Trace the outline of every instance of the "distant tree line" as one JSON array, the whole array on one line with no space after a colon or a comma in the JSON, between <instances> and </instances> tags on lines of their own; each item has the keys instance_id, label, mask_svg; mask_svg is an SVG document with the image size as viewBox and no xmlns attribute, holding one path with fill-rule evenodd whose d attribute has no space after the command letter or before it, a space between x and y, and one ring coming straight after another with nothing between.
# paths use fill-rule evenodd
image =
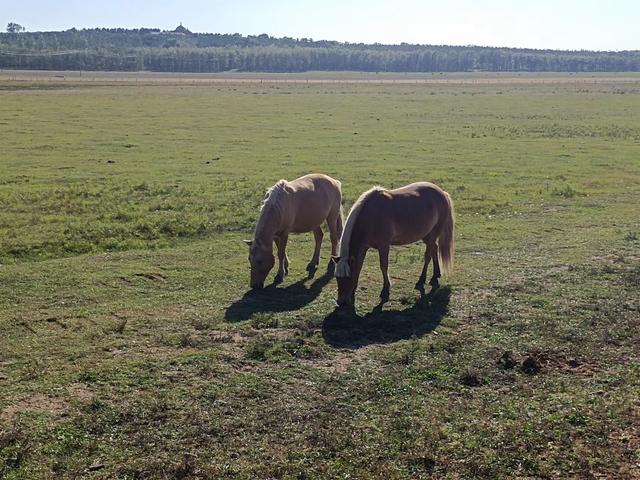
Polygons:
<instances>
[{"instance_id":1,"label":"distant tree line","mask_svg":"<svg viewBox=\"0 0 640 480\"><path fill-rule=\"evenodd\" d=\"M275 38L267 35L245 36L238 34L193 34L182 28L174 32L164 32L157 29L75 29L59 32L23 32L14 27L10 32L0 34L0 68L9 69L146 71L212 73L232 70L274 72L331 71L413 72L498 71L569 72L640 71L640 51L606 52L517 49L465 46L450 46L358 44L329 41L315 41L311 39Z\"/></svg>"}]
</instances>

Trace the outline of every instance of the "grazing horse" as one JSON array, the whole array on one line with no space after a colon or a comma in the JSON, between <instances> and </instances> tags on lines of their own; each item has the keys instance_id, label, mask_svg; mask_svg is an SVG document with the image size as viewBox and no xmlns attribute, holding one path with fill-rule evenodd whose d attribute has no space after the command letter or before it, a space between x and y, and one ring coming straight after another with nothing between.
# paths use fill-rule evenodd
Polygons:
<instances>
[{"instance_id":1,"label":"grazing horse","mask_svg":"<svg viewBox=\"0 0 640 480\"><path fill-rule=\"evenodd\" d=\"M433 291L439 287L438 279L441 275L440 263L446 272L452 267L454 251L454 214L453 203L448 193L432 183L418 182L393 190L375 187L362 194L353 206L349 214L340 243L340 257L333 260L337 262L335 273L338 285L338 305L354 307L355 293L364 259L369 248L377 249L384 281L383 288L380 295L381 303L388 301L391 286L388 274L388 258L390 245L405 245L422 240L426 245L423 269L415 288L424 292L428 264L432 259L434 267L433 275L430 281Z\"/></svg>"},{"instance_id":2,"label":"grazing horse","mask_svg":"<svg viewBox=\"0 0 640 480\"><path fill-rule=\"evenodd\" d=\"M257 223L253 240L244 240L249 246L249 259L251 267L250 288L262 288L268 274L274 266L273 243L276 243L279 265L274 284L281 283L288 272L289 260L286 254L286 247L289 233L303 233L313 231L315 239L315 250L306 270L313 276L318 265L323 234L321 224L326 220L330 233L332 257L336 253L343 226L341 200L341 183L331 177L320 174L309 174L292 181L280 180L267 191ZM335 267L330 260L328 270L330 271Z\"/></svg>"}]
</instances>

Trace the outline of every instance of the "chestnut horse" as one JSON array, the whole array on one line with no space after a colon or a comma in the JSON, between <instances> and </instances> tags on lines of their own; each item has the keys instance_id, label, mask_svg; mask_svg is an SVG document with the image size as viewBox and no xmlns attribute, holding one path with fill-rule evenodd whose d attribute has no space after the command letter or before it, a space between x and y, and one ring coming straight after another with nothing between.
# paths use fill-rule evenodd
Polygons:
<instances>
[{"instance_id":1,"label":"chestnut horse","mask_svg":"<svg viewBox=\"0 0 640 480\"><path fill-rule=\"evenodd\" d=\"M362 266L369 248L377 249L384 281L383 288L380 295L381 303L388 301L391 286L388 274L388 258L390 245L405 245L421 240L426 244L423 269L415 288L423 292L429 262L433 260L433 275L430 281L433 290L438 289L441 272L441 262L444 271L450 270L453 264L454 248L454 212L453 203L448 193L432 183L418 182L393 190L375 187L361 195L350 211L340 243L340 257L336 259L337 264L335 272L338 285L338 306L354 306L355 294Z\"/></svg>"},{"instance_id":2,"label":"chestnut horse","mask_svg":"<svg viewBox=\"0 0 640 480\"><path fill-rule=\"evenodd\" d=\"M273 242L277 248L279 264L274 284L281 283L288 272L289 260L286 254L287 241L290 233L303 233L313 231L315 239L315 250L306 270L312 275L318 266L323 235L321 224L326 220L330 234L332 256L336 254L343 224L341 202L341 183L331 177L320 174L309 174L292 181L281 180L268 190L257 223L253 240L244 240L249 246L249 259L251 267L250 288L262 288L267 276L275 264L273 252ZM330 259L328 270L332 270L334 266Z\"/></svg>"}]
</instances>

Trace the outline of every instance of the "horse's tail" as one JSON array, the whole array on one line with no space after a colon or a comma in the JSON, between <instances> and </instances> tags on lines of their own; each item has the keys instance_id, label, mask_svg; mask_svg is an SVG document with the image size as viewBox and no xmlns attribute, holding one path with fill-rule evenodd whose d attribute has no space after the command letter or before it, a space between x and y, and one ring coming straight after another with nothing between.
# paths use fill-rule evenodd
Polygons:
<instances>
[{"instance_id":1,"label":"horse's tail","mask_svg":"<svg viewBox=\"0 0 640 480\"><path fill-rule=\"evenodd\" d=\"M339 208L339 213L336 220L337 231L338 235L338 240L342 236L344 223L344 212L342 204L341 204Z\"/></svg>"},{"instance_id":2,"label":"horse's tail","mask_svg":"<svg viewBox=\"0 0 640 480\"><path fill-rule=\"evenodd\" d=\"M444 192L446 203L446 210L444 220L438 236L438 250L441 266L444 273L450 273L452 270L454 261L455 243L454 233L455 231L455 218L453 201L452 200L448 193Z\"/></svg>"},{"instance_id":3,"label":"horse's tail","mask_svg":"<svg viewBox=\"0 0 640 480\"><path fill-rule=\"evenodd\" d=\"M339 180L334 180L338 189L338 193L331 208L330 216L330 220L333 224L334 231L330 228L331 235L335 235L335 239L338 243L338 247L340 244L340 239L342 236L342 232L344 229L344 211L342 207L342 185ZM338 256L341 253L337 252ZM333 238L330 240L333 242Z\"/></svg>"}]
</instances>

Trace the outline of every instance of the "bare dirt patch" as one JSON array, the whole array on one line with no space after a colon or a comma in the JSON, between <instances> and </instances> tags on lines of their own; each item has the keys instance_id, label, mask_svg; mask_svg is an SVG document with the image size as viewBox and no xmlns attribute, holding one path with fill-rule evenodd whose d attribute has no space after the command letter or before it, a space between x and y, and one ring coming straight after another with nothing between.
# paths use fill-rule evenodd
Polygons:
<instances>
[{"instance_id":1,"label":"bare dirt patch","mask_svg":"<svg viewBox=\"0 0 640 480\"><path fill-rule=\"evenodd\" d=\"M67 386L67 390L69 394L72 399L77 400L82 403L88 403L95 399L95 392L92 391L89 386L83 383L72 383Z\"/></svg>"},{"instance_id":2,"label":"bare dirt patch","mask_svg":"<svg viewBox=\"0 0 640 480\"><path fill-rule=\"evenodd\" d=\"M538 373L552 370L584 376L592 376L604 370L603 367L596 362L592 360L574 355L567 354L562 352L553 352L533 351L523 355L524 358L521 369L527 373Z\"/></svg>"},{"instance_id":3,"label":"bare dirt patch","mask_svg":"<svg viewBox=\"0 0 640 480\"><path fill-rule=\"evenodd\" d=\"M66 402L62 399L57 397L52 397L41 394L34 394L4 408L0 413L0 419L6 421L12 421L18 414L27 412L34 413L48 413L54 415L61 415L67 410L68 406Z\"/></svg>"}]
</instances>

